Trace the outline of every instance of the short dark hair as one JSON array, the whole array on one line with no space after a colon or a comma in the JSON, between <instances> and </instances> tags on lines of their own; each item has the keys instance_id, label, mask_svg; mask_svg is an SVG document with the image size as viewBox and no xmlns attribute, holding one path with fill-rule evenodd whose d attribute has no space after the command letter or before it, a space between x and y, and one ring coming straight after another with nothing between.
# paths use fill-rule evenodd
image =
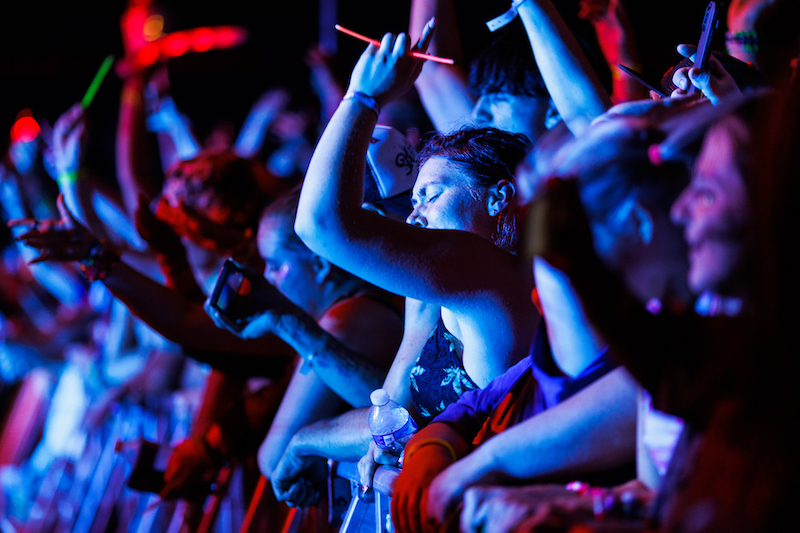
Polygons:
<instances>
[{"instance_id":1,"label":"short dark hair","mask_svg":"<svg viewBox=\"0 0 800 533\"><path fill-rule=\"evenodd\" d=\"M507 31L492 43L470 63L469 80L470 88L478 94L497 93L501 92L506 93L546 98L550 96L534 59L530 45L524 33L512 31Z\"/></svg>"},{"instance_id":2,"label":"short dark hair","mask_svg":"<svg viewBox=\"0 0 800 533\"><path fill-rule=\"evenodd\" d=\"M476 187L487 188L505 179L514 184L514 176L517 165L521 162L530 147L530 142L524 134L514 134L492 127L466 128L447 135L439 133L434 134L428 139L418 156L418 163L420 167L431 157L441 157L460 166L474 181ZM512 204L500 213L496 233L492 241L501 248L511 251L515 249L518 238L518 216Z\"/></svg>"}]
</instances>

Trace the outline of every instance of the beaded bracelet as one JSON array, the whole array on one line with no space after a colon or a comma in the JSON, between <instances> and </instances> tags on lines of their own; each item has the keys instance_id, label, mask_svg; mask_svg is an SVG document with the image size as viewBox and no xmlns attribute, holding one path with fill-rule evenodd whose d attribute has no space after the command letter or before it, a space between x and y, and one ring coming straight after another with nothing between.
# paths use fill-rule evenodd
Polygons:
<instances>
[{"instance_id":1,"label":"beaded bracelet","mask_svg":"<svg viewBox=\"0 0 800 533\"><path fill-rule=\"evenodd\" d=\"M85 258L81 262L80 268L83 274L90 283L99 280L103 280L108 274L116 263L119 261L120 257L118 253L106 244L105 240L101 239L93 244Z\"/></svg>"},{"instance_id":2,"label":"beaded bracelet","mask_svg":"<svg viewBox=\"0 0 800 533\"><path fill-rule=\"evenodd\" d=\"M725 37L726 47L728 44L735 43L740 45L748 52L758 52L759 48L759 39L757 33L751 30L744 30L746 31L732 32L726 32Z\"/></svg>"},{"instance_id":3,"label":"beaded bracelet","mask_svg":"<svg viewBox=\"0 0 800 533\"><path fill-rule=\"evenodd\" d=\"M351 99L357 101L362 104L372 109L375 113L378 118L380 115L381 109L379 105L374 98L362 92L358 91L350 91L345 94L342 101Z\"/></svg>"}]
</instances>

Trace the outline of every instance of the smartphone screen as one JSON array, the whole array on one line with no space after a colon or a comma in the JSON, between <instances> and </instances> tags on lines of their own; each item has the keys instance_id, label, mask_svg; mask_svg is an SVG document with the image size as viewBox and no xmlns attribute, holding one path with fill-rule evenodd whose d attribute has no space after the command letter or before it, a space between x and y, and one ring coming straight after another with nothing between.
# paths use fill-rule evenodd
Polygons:
<instances>
[{"instance_id":1,"label":"smartphone screen","mask_svg":"<svg viewBox=\"0 0 800 533\"><path fill-rule=\"evenodd\" d=\"M230 316L235 311L237 302L240 296L249 294L251 290L251 283L235 263L228 259L223 266L215 286L210 300L210 304L224 314Z\"/></svg>"}]
</instances>

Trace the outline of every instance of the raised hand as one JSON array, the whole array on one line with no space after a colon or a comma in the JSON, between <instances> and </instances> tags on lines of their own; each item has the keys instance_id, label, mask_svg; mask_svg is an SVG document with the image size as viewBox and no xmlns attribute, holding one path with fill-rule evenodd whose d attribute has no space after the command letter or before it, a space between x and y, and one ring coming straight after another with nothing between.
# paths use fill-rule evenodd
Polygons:
<instances>
[{"instance_id":1,"label":"raised hand","mask_svg":"<svg viewBox=\"0 0 800 533\"><path fill-rule=\"evenodd\" d=\"M80 103L76 103L60 116L53 126L52 138L50 147L56 172L60 175L64 173L76 172L80 166L82 154L82 148L85 138L85 122L83 109Z\"/></svg>"},{"instance_id":2,"label":"raised hand","mask_svg":"<svg viewBox=\"0 0 800 533\"><path fill-rule=\"evenodd\" d=\"M409 90L421 71L424 61L410 55L411 51L425 52L432 38L436 19L431 19L426 25L419 40L412 49L408 35L401 33L396 36L390 33L385 34L379 46L370 44L362 54L351 75L348 91L357 91L373 97L381 107Z\"/></svg>"},{"instance_id":3,"label":"raised hand","mask_svg":"<svg viewBox=\"0 0 800 533\"><path fill-rule=\"evenodd\" d=\"M15 219L8 222L9 227L27 226L33 228L15 238L17 240L40 251L39 255L28 263L32 264L47 261L79 261L85 259L97 240L87 229L77 222L66 206L62 194L57 198L57 206L61 215L61 220L47 220L39 221L33 218Z\"/></svg>"},{"instance_id":4,"label":"raised hand","mask_svg":"<svg viewBox=\"0 0 800 533\"><path fill-rule=\"evenodd\" d=\"M212 302L210 297L204 304L204 309L218 327L225 329L244 339L258 338L274 333L279 318L297 307L254 269L244 264L234 263L246 280L242 281L247 284L237 294L234 306L226 313L221 312Z\"/></svg>"}]
</instances>

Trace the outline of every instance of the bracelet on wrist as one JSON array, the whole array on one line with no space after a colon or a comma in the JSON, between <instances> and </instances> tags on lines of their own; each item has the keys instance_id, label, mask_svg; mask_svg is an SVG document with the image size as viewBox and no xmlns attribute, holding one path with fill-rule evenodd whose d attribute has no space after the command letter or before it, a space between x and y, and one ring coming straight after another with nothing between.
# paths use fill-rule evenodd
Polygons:
<instances>
[{"instance_id":1,"label":"bracelet on wrist","mask_svg":"<svg viewBox=\"0 0 800 533\"><path fill-rule=\"evenodd\" d=\"M494 32L510 23L518 14L518 8L528 0L513 0L513 1L509 9L502 14L490 20L485 23L488 29L492 32Z\"/></svg>"},{"instance_id":2,"label":"bracelet on wrist","mask_svg":"<svg viewBox=\"0 0 800 533\"><path fill-rule=\"evenodd\" d=\"M80 263L81 271L89 283L99 280L103 280L120 259L119 253L106 244L105 240L101 239L93 244L86 256Z\"/></svg>"},{"instance_id":3,"label":"bracelet on wrist","mask_svg":"<svg viewBox=\"0 0 800 533\"><path fill-rule=\"evenodd\" d=\"M747 31L726 32L725 37L726 47L730 50L730 45L741 45L746 52L758 52L759 48L759 38L757 32L750 30L745 30Z\"/></svg>"},{"instance_id":4,"label":"bracelet on wrist","mask_svg":"<svg viewBox=\"0 0 800 533\"><path fill-rule=\"evenodd\" d=\"M67 171L59 172L57 179L58 187L65 187L74 184L78 181L79 176L77 169L72 171Z\"/></svg>"},{"instance_id":5,"label":"bracelet on wrist","mask_svg":"<svg viewBox=\"0 0 800 533\"><path fill-rule=\"evenodd\" d=\"M404 455L404 463L411 458L412 455L425 446L435 445L443 447L449 452L454 462L458 460L457 455L452 445L444 439L438 438L426 438L417 442L411 447L407 449Z\"/></svg>"},{"instance_id":6,"label":"bracelet on wrist","mask_svg":"<svg viewBox=\"0 0 800 533\"><path fill-rule=\"evenodd\" d=\"M343 101L348 100L354 100L368 107L374 111L377 117L381 116L380 115L381 109L379 105L374 98L362 92L358 91L348 91L343 98Z\"/></svg>"}]
</instances>

